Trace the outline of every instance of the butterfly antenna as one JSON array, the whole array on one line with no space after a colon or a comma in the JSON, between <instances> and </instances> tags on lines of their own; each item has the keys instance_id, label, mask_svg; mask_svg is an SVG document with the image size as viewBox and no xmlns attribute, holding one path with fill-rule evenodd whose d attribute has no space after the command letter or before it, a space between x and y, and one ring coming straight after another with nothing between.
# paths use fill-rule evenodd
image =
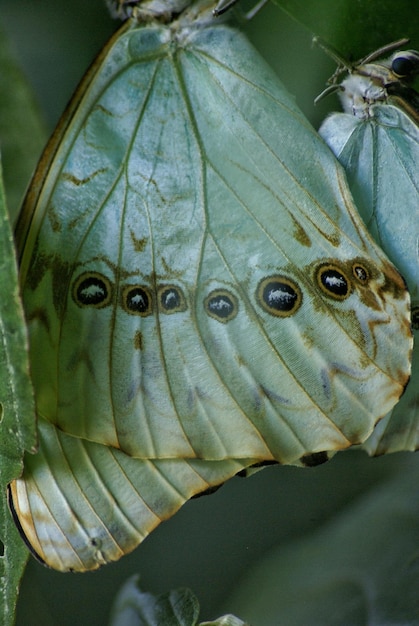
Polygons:
<instances>
[{"instance_id":1,"label":"butterfly antenna","mask_svg":"<svg viewBox=\"0 0 419 626\"><path fill-rule=\"evenodd\" d=\"M401 39L393 42L389 44L383 46L373 52L369 54L358 62L357 61L356 65L362 65L370 62L393 51L406 45L410 40L407 38L401 38Z\"/></svg>"},{"instance_id":2,"label":"butterfly antenna","mask_svg":"<svg viewBox=\"0 0 419 626\"><path fill-rule=\"evenodd\" d=\"M213 11L213 16L217 17L223 14L236 4L240 0L219 0L218 4ZM255 6L247 13L245 14L244 19L249 20L253 19L253 18L263 7L269 0L259 0Z\"/></svg>"}]
</instances>

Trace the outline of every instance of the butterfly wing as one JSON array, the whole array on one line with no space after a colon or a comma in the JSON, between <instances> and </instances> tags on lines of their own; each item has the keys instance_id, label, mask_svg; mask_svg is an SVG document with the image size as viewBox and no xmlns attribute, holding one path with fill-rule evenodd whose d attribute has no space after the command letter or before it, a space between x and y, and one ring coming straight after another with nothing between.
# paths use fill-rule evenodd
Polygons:
<instances>
[{"instance_id":1,"label":"butterfly wing","mask_svg":"<svg viewBox=\"0 0 419 626\"><path fill-rule=\"evenodd\" d=\"M94 569L108 562L117 560L132 550L161 522L171 516L193 495L210 489L216 484L220 484L247 466L248 460L233 459L221 461L208 461L197 459L135 459L117 449L67 435L41 418L38 425L39 441L39 453L27 457L24 478L13 482L10 487L9 498L16 523L33 553L45 564L62 571L84 571Z\"/></svg>"},{"instance_id":2,"label":"butterfly wing","mask_svg":"<svg viewBox=\"0 0 419 626\"><path fill-rule=\"evenodd\" d=\"M58 569L92 569L132 549L160 520L169 516L191 495L221 483L241 469L262 462L295 463L327 458L327 453L364 441L376 423L397 401L409 376L410 337L407 294L403 281L367 233L351 201L341 169L276 78L242 35L224 24L195 26L189 16L172 25L140 26L133 20L116 35L91 71L36 176L19 227L23 295L30 334L32 367L40 423L41 453L27 460L24 476L11 487L12 508L30 545L45 562ZM127 488L130 514L139 520L135 527L110 523L106 512L115 507L118 519ZM145 495L148 472L166 477L151 483L151 505ZM78 488L98 473L107 487ZM170 490L185 473L184 488ZM136 514L145 499L147 515ZM71 470L62 475L61 466L69 463ZM64 499L68 515L59 513ZM120 551L113 546L115 531ZM85 505L77 507L82 492Z\"/></svg>"},{"instance_id":3,"label":"butterfly wing","mask_svg":"<svg viewBox=\"0 0 419 626\"><path fill-rule=\"evenodd\" d=\"M320 132L346 170L350 187L361 215L374 238L405 277L410 291L412 303L412 326L415 340L412 363L412 376L405 392L400 401L386 417L377 426L364 446L371 455L404 450L417 450L419 443L419 340L418 334L419 290L419 267L417 251L417 243L419 239L419 182L416 165L419 161L419 129L413 120L400 108L391 104L375 104L370 107L368 117L363 119L347 114L332 114L322 125Z\"/></svg>"}]
</instances>

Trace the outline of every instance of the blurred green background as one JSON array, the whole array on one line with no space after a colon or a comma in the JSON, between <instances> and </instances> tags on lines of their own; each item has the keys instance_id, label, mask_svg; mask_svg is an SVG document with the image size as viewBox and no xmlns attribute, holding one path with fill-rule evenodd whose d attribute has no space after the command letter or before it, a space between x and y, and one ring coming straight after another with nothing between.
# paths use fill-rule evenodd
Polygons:
<instances>
[{"instance_id":1,"label":"blurred green background","mask_svg":"<svg viewBox=\"0 0 419 626\"><path fill-rule=\"evenodd\" d=\"M397 600L404 608L403 624L419 624L419 610L411 589L419 591L418 559L419 551L419 459L412 453L369 460L364 453L352 452L338 454L329 464L307 470L285 467L269 467L250 479L234 479L211 496L193 500L169 521L161 525L134 553L94 574L64 575L49 571L31 559L24 578L18 612L17 626L64 626L78 624L93 626L106 624L112 600L121 584L134 573L139 573L143 588L158 593L182 586L190 586L200 599L203 619L210 619L225 611L235 611L244 619L253 619L253 625L278 624L378 624L375 604L383 602L377 592L370 597L365 590L378 587L390 596L397 580L403 580L403 586L397 589ZM312 33L319 34L353 60L384 44L405 35L412 37L412 47L419 47L417 2L325 0L284 2L287 12L270 3L245 28L251 40L276 70L316 128L328 110L339 108L334 96L314 107L313 100L322 90L335 65L322 51L311 46ZM0 0L0 25L9 38L11 48L34 91L49 134L87 67L117 25L109 16L102 0ZM339 549L316 534L330 530L331 540L344 515L348 524L353 524L352 543L342 548L342 571L350 551L354 554L353 577L360 594L334 595L333 585L326 594L337 609L336 616L327 604L327 615L315 611L316 601L326 608L324 596L308 593L309 586L330 569L334 581L337 576L328 559L339 559ZM264 591L292 570L293 577L306 586L294 601L313 611L312 619L287 612L285 602L278 607L259 606L265 599ZM407 492L403 501L411 513L411 531L407 543L403 526L390 505L377 501L377 514L358 524L364 502L374 503L380 488L390 497ZM389 555L392 577L369 573L367 582L363 577L366 568L361 556L368 553L368 560L380 563L390 543L401 561ZM355 597L363 607L347 614L343 609ZM244 577L251 577L243 593L231 594ZM260 569L255 568L262 557L275 558ZM286 557L276 559L276 550L287 549ZM266 595L266 602L273 604L275 592ZM380 548L375 542L379 528L382 543ZM248 604L256 605L258 613L252 614ZM313 541L317 552L306 542ZM358 500L361 508L351 508Z\"/></svg>"}]
</instances>

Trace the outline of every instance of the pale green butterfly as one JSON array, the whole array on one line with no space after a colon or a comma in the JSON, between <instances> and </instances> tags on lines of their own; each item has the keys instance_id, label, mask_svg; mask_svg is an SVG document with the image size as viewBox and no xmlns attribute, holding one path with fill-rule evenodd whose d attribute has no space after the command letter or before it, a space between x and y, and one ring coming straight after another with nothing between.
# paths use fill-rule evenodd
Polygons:
<instances>
[{"instance_id":1,"label":"pale green butterfly","mask_svg":"<svg viewBox=\"0 0 419 626\"><path fill-rule=\"evenodd\" d=\"M171 516L186 500L227 480L242 469L268 462L312 464L326 460L329 453L366 440L377 421L396 403L409 377L411 342L408 294L402 279L368 234L353 205L342 169L271 71L242 34L212 17L212 2L193 4L170 21L168 4L161 19L150 17L162 7L156 1L131 8L132 16L109 43L87 75L45 153L28 194L17 231L20 252L22 290L30 336L33 379L36 395L40 449L37 456L26 456L24 475L10 486L10 498L16 521L33 552L45 563L59 570L87 570L117 559L137 546L159 522Z\"/></svg>"},{"instance_id":2,"label":"pale green butterfly","mask_svg":"<svg viewBox=\"0 0 419 626\"><path fill-rule=\"evenodd\" d=\"M341 83L339 93L345 113L334 114L327 118L320 129L321 134L345 168L350 186L361 215L374 238L398 268L407 281L412 301L412 324L416 341L413 353L412 376L405 393L399 403L378 425L364 446L372 454L417 449L419 445L419 262L418 252L419 232L419 113L419 95L411 86L411 81L419 72L419 53L415 51L397 51L387 58L381 59L382 54L401 45L406 40L390 45L371 55L351 68L349 75Z\"/></svg>"}]
</instances>

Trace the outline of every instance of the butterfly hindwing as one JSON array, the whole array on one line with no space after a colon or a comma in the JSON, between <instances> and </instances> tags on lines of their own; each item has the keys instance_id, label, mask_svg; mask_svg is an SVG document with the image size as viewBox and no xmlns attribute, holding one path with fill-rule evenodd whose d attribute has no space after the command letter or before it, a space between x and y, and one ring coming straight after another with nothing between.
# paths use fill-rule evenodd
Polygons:
<instances>
[{"instance_id":1,"label":"butterfly hindwing","mask_svg":"<svg viewBox=\"0 0 419 626\"><path fill-rule=\"evenodd\" d=\"M11 484L10 499L16 521L31 549L39 559L58 570L85 571L118 559L135 548L159 523L172 515L192 496L226 480L244 468L246 464L234 459L214 462L192 459L141 460L132 458L110 446L105 446L69 436L40 419L39 424L39 454L29 457L24 480L18 480Z\"/></svg>"}]
</instances>

